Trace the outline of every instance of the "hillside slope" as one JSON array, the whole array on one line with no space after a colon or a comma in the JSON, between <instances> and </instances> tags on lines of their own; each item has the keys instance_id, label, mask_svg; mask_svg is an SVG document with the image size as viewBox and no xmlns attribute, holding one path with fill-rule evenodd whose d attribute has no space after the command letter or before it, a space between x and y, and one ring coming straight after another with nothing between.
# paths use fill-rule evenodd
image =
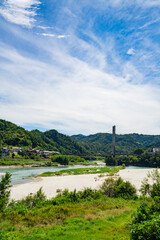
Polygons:
<instances>
[{"instance_id":1,"label":"hillside slope","mask_svg":"<svg viewBox=\"0 0 160 240\"><path fill-rule=\"evenodd\" d=\"M63 154L86 154L87 152L85 148L76 142L68 136L65 135L60 133L55 130L52 130L44 132L37 130L28 131L21 127L17 126L17 125L10 122L4 120L0 120L0 142L2 146L16 146L29 148L30 147L35 148L39 148L45 150L53 150L58 151Z\"/></svg>"},{"instance_id":2,"label":"hillside slope","mask_svg":"<svg viewBox=\"0 0 160 240\"><path fill-rule=\"evenodd\" d=\"M144 150L151 151L153 147L160 147L160 135L150 135L136 134L134 133L132 134L116 135L116 153L123 154L128 154L133 153L136 148L143 148ZM89 151L92 153L96 154L100 153L101 154L110 154L112 150L112 134L106 133L98 133L93 135L85 136L80 134L78 135L74 135L73 134L72 139L78 142L82 145Z\"/></svg>"}]
</instances>

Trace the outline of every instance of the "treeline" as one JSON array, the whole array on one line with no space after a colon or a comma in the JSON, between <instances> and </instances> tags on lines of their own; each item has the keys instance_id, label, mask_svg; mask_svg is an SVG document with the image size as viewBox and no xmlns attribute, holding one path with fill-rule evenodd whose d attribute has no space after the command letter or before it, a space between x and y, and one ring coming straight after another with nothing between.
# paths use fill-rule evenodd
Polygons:
<instances>
[{"instance_id":1,"label":"treeline","mask_svg":"<svg viewBox=\"0 0 160 240\"><path fill-rule=\"evenodd\" d=\"M155 154L151 154L146 152L139 155L120 156L112 157L114 156L106 156L105 161L107 166L117 166L125 164L127 166L132 165L132 166L149 167L160 167L160 154L156 153Z\"/></svg>"},{"instance_id":2,"label":"treeline","mask_svg":"<svg viewBox=\"0 0 160 240\"><path fill-rule=\"evenodd\" d=\"M133 154L135 149L139 148L143 148L145 151L152 152L154 147L160 147L160 135L149 135L137 134L133 133L133 134L116 135L116 150L117 154ZM90 152L93 154L111 154L112 152L112 134L106 133L98 133L91 135L87 136L81 135L75 135L71 136L73 140L77 141L79 143L83 146Z\"/></svg>"}]
</instances>

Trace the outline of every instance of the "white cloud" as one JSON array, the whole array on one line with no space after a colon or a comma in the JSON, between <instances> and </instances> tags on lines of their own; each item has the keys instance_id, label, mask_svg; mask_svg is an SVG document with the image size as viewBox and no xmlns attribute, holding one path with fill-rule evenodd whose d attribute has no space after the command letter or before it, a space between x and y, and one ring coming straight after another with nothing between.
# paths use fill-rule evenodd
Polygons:
<instances>
[{"instance_id":1,"label":"white cloud","mask_svg":"<svg viewBox=\"0 0 160 240\"><path fill-rule=\"evenodd\" d=\"M61 38L66 38L68 36L64 35L59 35L56 37L60 39Z\"/></svg>"},{"instance_id":2,"label":"white cloud","mask_svg":"<svg viewBox=\"0 0 160 240\"><path fill-rule=\"evenodd\" d=\"M9 120L22 125L31 124L35 126L38 124L45 128L55 128L62 132L67 132L71 134L78 133L89 134L95 132L106 132L115 123L120 133L132 132L147 133L155 133L158 129L157 124L160 120L159 105L159 89L155 88L150 85L138 85L127 81L121 77L116 77L112 74L108 74L101 69L92 67L90 64L71 56L67 53L61 51L60 46L52 50L48 49L55 62L52 61L47 63L29 58L22 55L15 50L3 45L0 48L0 56L7 60L0 67L2 69L0 82L1 86L0 91L0 95L4 93L8 101L0 105L1 118Z\"/></svg>"},{"instance_id":3,"label":"white cloud","mask_svg":"<svg viewBox=\"0 0 160 240\"><path fill-rule=\"evenodd\" d=\"M131 48L129 50L128 48L127 54L130 55L134 55L135 53L135 49Z\"/></svg>"},{"instance_id":4,"label":"white cloud","mask_svg":"<svg viewBox=\"0 0 160 240\"><path fill-rule=\"evenodd\" d=\"M49 27L41 27L40 33L30 36L28 32L25 34L18 33L17 36L31 47L27 53L19 51L6 45L0 45L0 55L3 59L0 65L0 93L5 101L0 101L0 106L1 118L12 121L21 125L38 125L48 129L54 128L62 132L67 132L71 134L81 133L88 134L95 132L105 132L109 130L114 123L120 133L136 132L143 133L156 134L160 128L159 124L160 120L159 104L160 100L160 88L148 84L144 84L144 76L145 72L141 69L146 64L142 64L140 72L136 66L139 64L140 54L144 57L144 52L139 49L135 52L134 48L128 49L127 54L134 55L128 63L117 52L117 42L111 36L103 37L103 40L94 35L91 28L86 24L83 34L91 40L87 42L76 36L72 26L68 26L67 32L60 31L57 27L55 31L65 33L61 35L53 34ZM58 39L64 38L70 36L65 42ZM147 61L147 67L153 67ZM29 15L29 19L34 19L34 16ZM122 2L117 0L115 6ZM29 20L30 25L34 23ZM35 43L36 47L32 47Z\"/></svg>"},{"instance_id":5,"label":"white cloud","mask_svg":"<svg viewBox=\"0 0 160 240\"><path fill-rule=\"evenodd\" d=\"M36 12L37 8L40 3L38 0L4 0L3 3L3 7L0 8L0 14L6 19L10 22L14 23L15 24L22 25L28 27L32 27L35 21Z\"/></svg>"},{"instance_id":6,"label":"white cloud","mask_svg":"<svg viewBox=\"0 0 160 240\"><path fill-rule=\"evenodd\" d=\"M40 35L50 37L55 37L57 35L53 34L47 33L43 33Z\"/></svg>"},{"instance_id":7,"label":"white cloud","mask_svg":"<svg viewBox=\"0 0 160 240\"><path fill-rule=\"evenodd\" d=\"M50 33L41 33L40 35L48 37L54 37L59 39L69 37L66 35L58 35Z\"/></svg>"}]
</instances>

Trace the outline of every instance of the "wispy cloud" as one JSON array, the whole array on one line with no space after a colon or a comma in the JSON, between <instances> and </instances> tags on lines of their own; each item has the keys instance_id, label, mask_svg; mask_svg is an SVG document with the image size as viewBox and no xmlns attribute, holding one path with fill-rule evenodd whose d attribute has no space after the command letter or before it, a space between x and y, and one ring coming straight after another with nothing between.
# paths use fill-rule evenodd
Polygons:
<instances>
[{"instance_id":1,"label":"wispy cloud","mask_svg":"<svg viewBox=\"0 0 160 240\"><path fill-rule=\"evenodd\" d=\"M36 0L4 0L3 3L2 7L0 9L0 14L7 20L12 23L29 27L33 26L35 19L37 8L40 3L40 1Z\"/></svg>"},{"instance_id":2,"label":"wispy cloud","mask_svg":"<svg viewBox=\"0 0 160 240\"><path fill-rule=\"evenodd\" d=\"M137 85L120 76L118 77L107 73L100 68L93 68L90 64L72 56L69 53L61 51L62 46L58 45L52 51L52 46L47 46L46 50L56 61L53 65L53 60L47 63L42 60L34 60L19 53L14 49L4 45L0 47L0 56L6 59L6 62L1 65L3 71L1 75L1 83L0 94L5 93L7 98L11 100L0 105L1 117L22 125L30 124L35 125L40 123L42 128L55 128L62 132L75 133L80 132L86 134L93 132L104 131L110 127L113 123L117 124L120 132L141 132L142 130L146 133L152 133L148 126L156 124L156 118L160 120L158 98L159 95L158 90L150 85ZM13 84L13 77L17 80ZM79 41L78 43L79 47L82 47ZM126 66L126 76L128 67ZM133 68L129 71L133 73Z\"/></svg>"},{"instance_id":3,"label":"wispy cloud","mask_svg":"<svg viewBox=\"0 0 160 240\"><path fill-rule=\"evenodd\" d=\"M68 37L68 35L58 35L50 33L41 33L40 35L47 37L54 37L59 39Z\"/></svg>"},{"instance_id":4,"label":"wispy cloud","mask_svg":"<svg viewBox=\"0 0 160 240\"><path fill-rule=\"evenodd\" d=\"M39 17L41 25L29 30L8 24L12 29L12 33L4 39L1 34L0 39L0 106L1 118L12 121L21 125L38 126L46 129L53 128L69 134L80 133L88 134L103 131L110 131L110 127L114 124L118 125L119 132L157 133L160 128L160 114L159 110L160 96L160 89L155 79L158 75L160 46L152 38L152 32L145 31L145 25L151 21L145 6L145 1L148 8L151 1L103 0L82 0L77 3L73 0L65 1L54 1L54 6L46 0L45 4L45 17ZM27 19L25 23L20 25L29 27L33 26L36 16L36 12L39 2L29 0L9 1L3 2L3 12L6 8L11 14L8 6L16 7L12 15L16 18L19 7L22 12L21 19ZM132 8L135 13L131 12L131 3L137 6ZM111 8L107 10L110 3ZM139 29L143 24L144 28Z\"/></svg>"},{"instance_id":5,"label":"wispy cloud","mask_svg":"<svg viewBox=\"0 0 160 240\"><path fill-rule=\"evenodd\" d=\"M160 18L155 18L157 19L151 20L147 22L142 26L139 27L139 29L147 28L147 27L151 26L151 25L156 23L159 22L160 22Z\"/></svg>"}]
</instances>

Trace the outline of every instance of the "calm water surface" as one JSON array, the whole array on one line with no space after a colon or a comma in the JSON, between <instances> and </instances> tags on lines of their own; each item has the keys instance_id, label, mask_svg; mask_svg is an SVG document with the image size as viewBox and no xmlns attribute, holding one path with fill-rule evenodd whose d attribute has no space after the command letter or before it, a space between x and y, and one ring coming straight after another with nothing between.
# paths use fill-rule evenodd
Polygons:
<instances>
[{"instance_id":1,"label":"calm water surface","mask_svg":"<svg viewBox=\"0 0 160 240\"><path fill-rule=\"evenodd\" d=\"M0 169L0 175L1 173L10 172L12 175L12 185L24 183L33 181L34 180L30 177L34 177L44 172L53 172L62 170L67 169L84 168L88 167L86 166L67 166L59 167L52 166L48 167L33 167L15 168L6 168ZM140 167L132 166L128 166L127 169L146 169L146 167ZM92 167L96 167L94 166L89 166ZM0 177L1 179L1 175Z\"/></svg>"},{"instance_id":2,"label":"calm water surface","mask_svg":"<svg viewBox=\"0 0 160 240\"><path fill-rule=\"evenodd\" d=\"M0 169L0 176L1 174L1 173L10 172L12 175L12 181L11 183L12 185L24 183L33 181L34 180L30 177L34 177L44 172L53 172L62 170L67 169L84 168L88 167L86 166L67 166L59 167L51 166L49 167L32 167L14 168L6 168ZM92 166L90 167L94 167L96 166ZM0 178L1 180L1 175Z\"/></svg>"}]
</instances>

